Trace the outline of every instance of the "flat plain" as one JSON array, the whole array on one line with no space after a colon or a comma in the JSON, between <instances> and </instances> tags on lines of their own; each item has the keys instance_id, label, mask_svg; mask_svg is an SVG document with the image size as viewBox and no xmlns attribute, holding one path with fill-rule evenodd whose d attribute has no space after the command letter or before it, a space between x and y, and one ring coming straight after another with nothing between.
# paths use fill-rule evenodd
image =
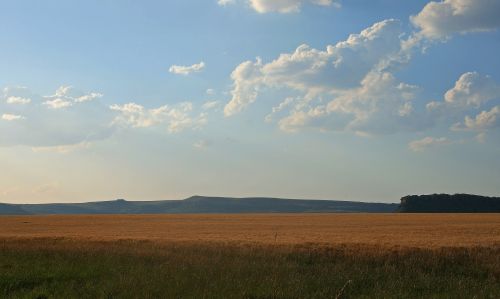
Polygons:
<instances>
[{"instance_id":1,"label":"flat plain","mask_svg":"<svg viewBox=\"0 0 500 299\"><path fill-rule=\"evenodd\" d=\"M144 240L160 242L211 242L277 244L316 244L329 246L343 244L360 244L382 246L393 246L427 248L451 247L500 246L500 214L212 214L199 215L100 215L56 216L22 216L0 217L0 238L63 238L79 240L109 241L124 240Z\"/></svg>"}]
</instances>

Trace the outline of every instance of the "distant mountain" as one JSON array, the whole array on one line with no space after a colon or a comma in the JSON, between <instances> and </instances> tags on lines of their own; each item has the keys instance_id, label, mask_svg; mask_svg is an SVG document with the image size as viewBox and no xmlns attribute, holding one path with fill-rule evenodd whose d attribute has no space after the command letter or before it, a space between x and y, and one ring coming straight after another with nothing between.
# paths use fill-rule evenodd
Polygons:
<instances>
[{"instance_id":1,"label":"distant mountain","mask_svg":"<svg viewBox=\"0 0 500 299\"><path fill-rule=\"evenodd\" d=\"M183 200L149 201L127 201L122 199L111 201L67 204L28 204L12 205L0 204L0 215L27 214L43 215L52 214L160 214L213 213L304 213L337 212L341 213L358 212L374 213L381 212L394 212L398 209L398 204L374 203L343 201L317 200L305 200L270 198L236 198L194 196Z\"/></svg>"},{"instance_id":2,"label":"distant mountain","mask_svg":"<svg viewBox=\"0 0 500 299\"><path fill-rule=\"evenodd\" d=\"M456 194L452 195L446 194L434 194L430 195L412 195L401 198L401 203L398 211L405 213L496 213L500 212L500 197L489 197L465 194Z\"/></svg>"}]
</instances>

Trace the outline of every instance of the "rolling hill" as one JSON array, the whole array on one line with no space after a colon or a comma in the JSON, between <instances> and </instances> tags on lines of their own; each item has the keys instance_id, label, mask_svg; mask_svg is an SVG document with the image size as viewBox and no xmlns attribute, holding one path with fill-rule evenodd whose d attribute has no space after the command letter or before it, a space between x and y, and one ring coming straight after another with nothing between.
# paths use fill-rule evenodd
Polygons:
<instances>
[{"instance_id":1,"label":"rolling hill","mask_svg":"<svg viewBox=\"0 0 500 299\"><path fill-rule=\"evenodd\" d=\"M0 215L9 215L32 214L37 215L60 214L148 214L219 213L289 213L352 212L394 212L398 209L398 204L356 202L350 201L306 200L271 198L239 198L217 197L194 196L183 200L145 201L128 201L121 199L110 201L62 204L0 204Z\"/></svg>"}]
</instances>

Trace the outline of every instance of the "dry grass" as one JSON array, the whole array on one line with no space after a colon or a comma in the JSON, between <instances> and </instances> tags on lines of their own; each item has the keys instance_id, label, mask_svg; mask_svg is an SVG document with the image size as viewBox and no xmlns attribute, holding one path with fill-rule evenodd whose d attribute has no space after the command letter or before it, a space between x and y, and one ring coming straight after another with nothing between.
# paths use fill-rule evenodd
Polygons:
<instances>
[{"instance_id":1,"label":"dry grass","mask_svg":"<svg viewBox=\"0 0 500 299\"><path fill-rule=\"evenodd\" d=\"M314 244L333 246L341 244L361 244L388 247L409 247L428 248L453 247L500 247L500 214L237 214L227 215L90 215L68 216L22 216L0 217L0 238L19 238L23 239L40 238L64 238L78 240L113 241L126 239L135 240L148 240L158 242L205 242L279 244L285 245Z\"/></svg>"},{"instance_id":2,"label":"dry grass","mask_svg":"<svg viewBox=\"0 0 500 299\"><path fill-rule=\"evenodd\" d=\"M51 238L43 239L0 239L0 298L338 298L434 298L500 298L500 249L483 247L426 249L410 248L396 250L364 245L341 245L325 247L315 245L225 244L209 242L184 242L162 243L151 241L124 240L114 241L95 241Z\"/></svg>"}]
</instances>

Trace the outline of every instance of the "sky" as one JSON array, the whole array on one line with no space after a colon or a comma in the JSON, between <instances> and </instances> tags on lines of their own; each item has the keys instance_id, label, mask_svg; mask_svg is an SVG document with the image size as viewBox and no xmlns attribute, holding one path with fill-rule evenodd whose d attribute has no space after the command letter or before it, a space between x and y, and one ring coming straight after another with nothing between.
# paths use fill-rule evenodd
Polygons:
<instances>
[{"instance_id":1,"label":"sky","mask_svg":"<svg viewBox=\"0 0 500 299\"><path fill-rule=\"evenodd\" d=\"M0 203L77 202L115 199L140 200L180 199L195 195L247 197L251 196L392 202L407 194L467 193L500 196L500 0L399 1L395 0L210 0L134 1L18 0L0 2Z\"/></svg>"}]
</instances>

